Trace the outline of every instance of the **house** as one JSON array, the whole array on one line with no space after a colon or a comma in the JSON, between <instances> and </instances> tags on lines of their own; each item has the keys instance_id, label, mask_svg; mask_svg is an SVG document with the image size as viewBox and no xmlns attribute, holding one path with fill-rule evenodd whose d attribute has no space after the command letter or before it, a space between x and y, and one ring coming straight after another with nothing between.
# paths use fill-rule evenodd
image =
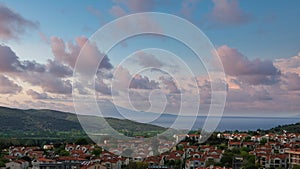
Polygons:
<instances>
[{"instance_id":1,"label":"house","mask_svg":"<svg viewBox=\"0 0 300 169\"><path fill-rule=\"evenodd\" d=\"M67 151L71 151L76 149L76 145L74 144L67 144L65 147L66 152Z\"/></svg>"},{"instance_id":2,"label":"house","mask_svg":"<svg viewBox=\"0 0 300 169\"><path fill-rule=\"evenodd\" d=\"M216 149L217 148L213 146L203 145L201 147L200 145L200 150L205 151L205 152L208 151Z\"/></svg>"},{"instance_id":3,"label":"house","mask_svg":"<svg viewBox=\"0 0 300 169\"><path fill-rule=\"evenodd\" d=\"M242 147L245 147L251 149L255 148L255 143L253 142L243 142L242 145Z\"/></svg>"},{"instance_id":4,"label":"house","mask_svg":"<svg viewBox=\"0 0 300 169\"><path fill-rule=\"evenodd\" d=\"M32 159L40 158L43 157L44 153L44 151L30 151L25 154L30 157Z\"/></svg>"},{"instance_id":5,"label":"house","mask_svg":"<svg viewBox=\"0 0 300 169\"><path fill-rule=\"evenodd\" d=\"M58 162L64 163L63 164L65 168L79 168L82 162L83 163L86 159L75 157L60 157L55 160Z\"/></svg>"},{"instance_id":6,"label":"house","mask_svg":"<svg viewBox=\"0 0 300 169\"><path fill-rule=\"evenodd\" d=\"M267 146L269 145L265 146L257 146L254 151L255 151L255 154L273 154L274 152L274 151L271 146Z\"/></svg>"},{"instance_id":7,"label":"house","mask_svg":"<svg viewBox=\"0 0 300 169\"><path fill-rule=\"evenodd\" d=\"M223 138L227 139L228 140L234 139L232 138L230 133L225 133L223 134ZM222 137L221 135L220 137Z\"/></svg>"},{"instance_id":8,"label":"house","mask_svg":"<svg viewBox=\"0 0 300 169\"><path fill-rule=\"evenodd\" d=\"M9 149L9 155L12 156L18 157L29 156L31 158L39 157L43 155L43 151L41 151L39 147L17 147L11 146Z\"/></svg>"},{"instance_id":9,"label":"house","mask_svg":"<svg viewBox=\"0 0 300 169\"><path fill-rule=\"evenodd\" d=\"M188 154L187 155L188 159L190 157L196 158L200 158L202 155L202 153L201 152L191 152Z\"/></svg>"},{"instance_id":10,"label":"house","mask_svg":"<svg viewBox=\"0 0 300 169\"><path fill-rule=\"evenodd\" d=\"M300 165L300 151L298 150L289 150L284 152L288 154L288 159L287 161L290 168L292 168L296 165Z\"/></svg>"},{"instance_id":11,"label":"house","mask_svg":"<svg viewBox=\"0 0 300 169\"><path fill-rule=\"evenodd\" d=\"M101 164L102 165L106 167L108 169L121 169L122 163L123 162L119 159L114 158L110 159L102 159Z\"/></svg>"},{"instance_id":12,"label":"house","mask_svg":"<svg viewBox=\"0 0 300 169\"><path fill-rule=\"evenodd\" d=\"M231 168L222 167L218 166L212 166L214 165L207 167L199 167L195 169L233 169Z\"/></svg>"},{"instance_id":13,"label":"house","mask_svg":"<svg viewBox=\"0 0 300 169\"><path fill-rule=\"evenodd\" d=\"M31 162L32 166L32 169L50 169L48 168L55 169L63 169L64 167L63 163L61 162L57 162L54 160L43 158L39 158L37 159L36 159Z\"/></svg>"},{"instance_id":14,"label":"house","mask_svg":"<svg viewBox=\"0 0 300 169\"><path fill-rule=\"evenodd\" d=\"M147 163L148 163L149 166L159 166L161 163L163 165L164 164L163 159L161 156L152 156L147 158L143 161Z\"/></svg>"},{"instance_id":15,"label":"house","mask_svg":"<svg viewBox=\"0 0 300 169\"><path fill-rule=\"evenodd\" d=\"M52 144L47 144L43 146L43 149L46 150L50 150L54 149L54 145Z\"/></svg>"},{"instance_id":16,"label":"house","mask_svg":"<svg viewBox=\"0 0 300 169\"><path fill-rule=\"evenodd\" d=\"M196 152L200 149L197 149L200 147L196 146L187 146L185 147L184 147L187 153L192 152Z\"/></svg>"},{"instance_id":17,"label":"house","mask_svg":"<svg viewBox=\"0 0 300 169\"><path fill-rule=\"evenodd\" d=\"M207 155L203 157L206 158L206 161L213 161L217 163L221 161L222 155L223 154L218 154L220 155Z\"/></svg>"},{"instance_id":18,"label":"house","mask_svg":"<svg viewBox=\"0 0 300 169\"><path fill-rule=\"evenodd\" d=\"M228 149L232 149L231 150L235 148L241 148L242 143L240 142L229 141L228 144Z\"/></svg>"},{"instance_id":19,"label":"house","mask_svg":"<svg viewBox=\"0 0 300 169\"><path fill-rule=\"evenodd\" d=\"M82 164L80 168L81 169L108 169L106 167L97 162L98 163L89 162L86 162L82 163Z\"/></svg>"},{"instance_id":20,"label":"house","mask_svg":"<svg viewBox=\"0 0 300 169\"><path fill-rule=\"evenodd\" d=\"M200 134L188 134L187 137L191 139L189 140L192 140L196 142L199 142L201 139L202 138Z\"/></svg>"},{"instance_id":21,"label":"house","mask_svg":"<svg viewBox=\"0 0 300 169\"><path fill-rule=\"evenodd\" d=\"M5 167L11 169L27 169L29 166L29 162L19 159L21 160L17 160L9 162L5 164Z\"/></svg>"},{"instance_id":22,"label":"house","mask_svg":"<svg viewBox=\"0 0 300 169\"><path fill-rule=\"evenodd\" d=\"M181 162L182 158L181 160L181 156L173 154L168 154L170 155L165 156L164 160L165 158L165 160L174 164L178 163L176 162Z\"/></svg>"},{"instance_id":23,"label":"house","mask_svg":"<svg viewBox=\"0 0 300 169\"><path fill-rule=\"evenodd\" d=\"M269 166L272 168L287 168L288 156L287 154L278 154L274 155L270 155L269 162Z\"/></svg>"},{"instance_id":24,"label":"house","mask_svg":"<svg viewBox=\"0 0 300 169\"><path fill-rule=\"evenodd\" d=\"M242 158L244 157L235 156L233 159L233 160L232 164L233 162L232 166L233 164L233 169L238 169L242 168L242 164L244 159Z\"/></svg>"},{"instance_id":25,"label":"house","mask_svg":"<svg viewBox=\"0 0 300 169\"><path fill-rule=\"evenodd\" d=\"M269 168L269 162L268 164L270 157L269 159L269 155L267 154L256 154L257 162L259 164L264 168Z\"/></svg>"},{"instance_id":26,"label":"house","mask_svg":"<svg viewBox=\"0 0 300 169\"><path fill-rule=\"evenodd\" d=\"M176 134L172 136L174 137L172 138L175 138L176 143L177 143L184 139L187 135L185 134Z\"/></svg>"},{"instance_id":27,"label":"house","mask_svg":"<svg viewBox=\"0 0 300 169\"><path fill-rule=\"evenodd\" d=\"M158 151L160 154L165 152L169 151L170 147L168 146L159 146L158 149Z\"/></svg>"},{"instance_id":28,"label":"house","mask_svg":"<svg viewBox=\"0 0 300 169\"><path fill-rule=\"evenodd\" d=\"M253 136L251 137L251 141L256 142L260 142L262 140L262 136L258 135Z\"/></svg>"},{"instance_id":29,"label":"house","mask_svg":"<svg viewBox=\"0 0 300 169\"><path fill-rule=\"evenodd\" d=\"M186 168L191 169L195 169L199 167L205 167L205 165L206 159L202 158L190 158L192 159L187 160L186 164Z\"/></svg>"}]
</instances>

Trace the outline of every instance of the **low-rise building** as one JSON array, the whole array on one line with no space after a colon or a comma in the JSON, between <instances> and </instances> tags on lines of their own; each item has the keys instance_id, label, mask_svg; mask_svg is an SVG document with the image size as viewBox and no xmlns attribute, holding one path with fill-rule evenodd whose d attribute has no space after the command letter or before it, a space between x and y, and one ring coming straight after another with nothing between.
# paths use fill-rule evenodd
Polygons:
<instances>
[{"instance_id":1,"label":"low-rise building","mask_svg":"<svg viewBox=\"0 0 300 169\"><path fill-rule=\"evenodd\" d=\"M17 160L9 162L5 164L5 167L11 169L27 169L29 165L29 162L19 159L21 160Z\"/></svg>"},{"instance_id":2,"label":"low-rise building","mask_svg":"<svg viewBox=\"0 0 300 169\"><path fill-rule=\"evenodd\" d=\"M300 151L298 150L289 150L284 152L288 154L288 164L289 168L292 168L296 165L300 165Z\"/></svg>"}]
</instances>

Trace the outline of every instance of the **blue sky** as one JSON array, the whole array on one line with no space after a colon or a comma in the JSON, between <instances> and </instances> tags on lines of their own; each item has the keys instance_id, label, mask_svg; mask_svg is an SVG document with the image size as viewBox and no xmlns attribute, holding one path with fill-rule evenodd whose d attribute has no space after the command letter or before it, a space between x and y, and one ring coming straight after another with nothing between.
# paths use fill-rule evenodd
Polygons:
<instances>
[{"instance_id":1,"label":"blue sky","mask_svg":"<svg viewBox=\"0 0 300 169\"><path fill-rule=\"evenodd\" d=\"M193 3L193 10L188 18L191 22L199 27L208 36L215 46L220 46L224 44L237 48L250 58L260 58L275 59L279 57L289 57L298 54L298 45L300 40L298 31L300 27L298 6L300 5L300 1L292 0L287 3L279 0L273 1L269 0L262 2L257 0L251 1L239 1L240 8L249 16L249 22L242 24L229 24L214 26L209 25L206 17L213 7L213 3L209 0ZM43 2L32 0L27 2L29 5L15 1L3 1L6 5L11 7L23 16L31 20L39 22L40 27L38 31L48 36L57 36L62 38L67 41L71 41L77 36L84 35L88 37L106 23L116 18L110 14L110 8L117 3L109 1L102 2L98 1L87 1L89 2L80 1L70 4L70 1L59 1ZM167 2L158 2L150 11L171 13L185 18L180 12L183 2L179 1ZM28 35L22 39L20 43L24 43L28 42L38 44L40 40L38 33ZM37 60L41 56L36 56ZM127 13L134 13L130 11Z\"/></svg>"},{"instance_id":2,"label":"blue sky","mask_svg":"<svg viewBox=\"0 0 300 169\"><path fill-rule=\"evenodd\" d=\"M159 12L171 14L187 19L205 33L216 49L224 66L229 88L225 110L228 115L235 115L242 112L242 115L258 115L263 112L270 116L283 116L297 114L300 108L297 104L300 100L300 58L299 54L300 34L299 9L300 1L296 0L285 1L281 0L267 0L263 1L255 0L248 1L232 0L189 0L175 1L167 0L163 1L153 0L144 1L132 0L79 1L71 2L66 0L54 1L43 1L31 0L24 2L13 0L1 1L0 16L7 19L0 20L0 38L2 50L0 54L3 69L0 68L0 80L2 85L0 101L2 105L24 108L30 107L39 108L47 108L51 107L55 109L72 111L70 87L71 83L71 73L74 69L74 63L83 42L104 25L121 16L141 12ZM193 59L192 53L175 41L168 39L149 37L134 37L115 47L108 57L109 61L107 71L111 73L116 70L121 60L138 49L161 47L178 55L193 69L202 72L203 67ZM168 76L155 79L148 77L144 74L135 81L143 84L135 85L140 90L159 89L166 91L172 91L175 87ZM110 79L106 79L106 75L101 75L99 82L102 86L101 92L110 88ZM171 66L166 61L156 56L148 62ZM13 67L20 64L21 73L3 66L11 63ZM37 66L43 67L43 71L38 72L29 68L28 63ZM37 79L33 76L52 77L52 81ZM145 60L139 60L134 67L143 66ZM197 77L198 82L205 82L204 77ZM198 84L200 88L204 90L205 84ZM9 48L10 54L3 52ZM5 87L5 85L13 86L16 88ZM210 93L203 92L206 97ZM288 99L288 103L281 103ZM101 98L106 99L107 95ZM9 14L14 14L12 18Z\"/></svg>"}]
</instances>

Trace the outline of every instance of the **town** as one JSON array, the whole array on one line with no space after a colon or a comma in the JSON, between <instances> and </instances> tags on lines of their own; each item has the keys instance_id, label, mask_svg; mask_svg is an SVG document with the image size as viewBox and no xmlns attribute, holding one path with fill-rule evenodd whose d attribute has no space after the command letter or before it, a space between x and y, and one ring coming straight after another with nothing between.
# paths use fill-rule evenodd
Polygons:
<instances>
[{"instance_id":1,"label":"town","mask_svg":"<svg viewBox=\"0 0 300 169\"><path fill-rule=\"evenodd\" d=\"M165 150L166 146L162 145L158 146L158 151L164 152L156 156L151 156L151 149L145 145L142 147L136 147L140 144L120 142L117 147L108 151L103 149L101 145L91 144L87 143L83 138L75 143L69 143L53 144L51 143L38 146L12 146L2 149L0 163L2 169L25 169L29 168L34 169L107 169L119 169L124 168L145 169L150 168L179 169L183 168L188 169L226 169L230 168L237 169L242 168L246 169L265 168L284 169L291 168L295 169L300 168L300 133L290 133L284 130L281 134L269 133L262 133L258 132L223 132L215 133L204 143L199 143L200 134L196 132L187 134L181 142L169 150ZM132 157L123 157L111 152L118 151L132 151ZM132 150L138 149L137 152ZM178 139L178 136L173 137ZM165 144L171 144L166 142Z\"/></svg>"}]
</instances>

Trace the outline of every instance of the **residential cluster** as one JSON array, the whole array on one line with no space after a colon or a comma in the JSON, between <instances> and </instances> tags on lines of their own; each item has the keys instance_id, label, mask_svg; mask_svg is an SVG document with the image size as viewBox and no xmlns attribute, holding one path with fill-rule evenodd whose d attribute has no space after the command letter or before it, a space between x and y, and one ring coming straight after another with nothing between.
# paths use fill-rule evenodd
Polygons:
<instances>
[{"instance_id":1,"label":"residential cluster","mask_svg":"<svg viewBox=\"0 0 300 169\"><path fill-rule=\"evenodd\" d=\"M214 133L213 137L204 144L199 143L201 136L198 134L188 134L185 139L171 149L156 156L151 156L151 149L145 145L145 147L136 147L139 153L132 151L132 157L123 157L117 154L124 149L131 149L135 147L135 143L126 143L120 142L117 147L110 151L106 151L98 145L90 144L86 145L72 144L66 144L56 147L52 144L46 144L41 147L35 146L12 146L2 150L2 158L6 160L5 166L1 167L3 169L25 169L29 168L34 169L100 169L142 168L166 168L204 169L253 168L300 168L300 134L283 132L283 134L279 134L269 133L265 134L233 133ZM167 146L160 145L157 150L164 152ZM166 142L167 145L172 144L172 142Z\"/></svg>"}]
</instances>

